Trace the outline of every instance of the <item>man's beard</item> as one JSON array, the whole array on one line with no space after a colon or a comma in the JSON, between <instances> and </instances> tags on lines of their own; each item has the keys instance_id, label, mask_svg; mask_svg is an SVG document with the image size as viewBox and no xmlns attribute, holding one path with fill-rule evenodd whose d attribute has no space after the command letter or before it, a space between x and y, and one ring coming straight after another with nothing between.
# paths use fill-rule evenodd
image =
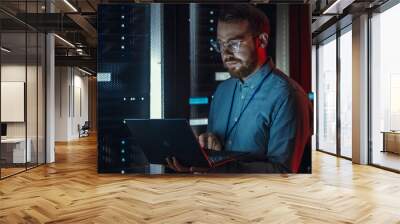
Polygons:
<instances>
[{"instance_id":1,"label":"man's beard","mask_svg":"<svg viewBox=\"0 0 400 224\"><path fill-rule=\"evenodd\" d=\"M230 74L235 78L237 78L241 79L246 77L250 75L253 71L256 66L256 60L253 60L247 63L245 63L242 61L238 59L234 58L231 58L225 61L224 65L227 69ZM225 63L228 62L232 62L232 61L237 63L238 64L234 66L236 67L228 67Z\"/></svg>"}]
</instances>

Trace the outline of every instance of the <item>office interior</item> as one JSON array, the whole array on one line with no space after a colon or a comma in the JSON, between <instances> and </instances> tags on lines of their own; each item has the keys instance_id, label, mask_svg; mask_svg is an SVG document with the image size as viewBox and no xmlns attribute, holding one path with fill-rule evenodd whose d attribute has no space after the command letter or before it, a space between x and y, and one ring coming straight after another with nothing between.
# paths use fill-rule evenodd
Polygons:
<instances>
[{"instance_id":1,"label":"office interior","mask_svg":"<svg viewBox=\"0 0 400 224\"><path fill-rule=\"evenodd\" d=\"M110 74L100 71L98 37L99 10L102 4L111 5L132 4L132 1L103 0L86 1L80 0L4 0L0 2L0 38L1 54L0 59L1 103L0 190L18 178L28 179L32 176L57 169L57 162L63 163L63 168L77 166L69 157L83 152L86 144L93 144L95 148L86 158L95 161L92 168L85 168L97 173L98 151L102 146L97 144L98 117L103 111L98 110L98 104L104 103L98 95L98 88L108 79ZM355 172L362 172L363 167L370 173L390 176L390 178L378 180L380 184L393 184L387 189L398 189L400 183L393 181L400 172L400 101L396 98L400 93L400 67L395 54L400 51L399 43L400 33L396 26L400 18L400 2L393 0L296 0L292 1L273 0L269 1L245 1L255 3L272 3L280 10L289 14L289 7L295 5L309 5L311 44L311 89L309 96L314 106L314 134L312 138L312 167L318 167L318 174L326 172L341 177L343 172L350 176ZM133 101L145 104L150 117L161 118L169 113L171 117L184 116L189 119L194 130L200 132L206 128L208 106L200 106L210 99L202 97L201 87L210 91L216 84L215 80L200 80L203 85L189 90L189 95L182 94L185 90L175 85L180 81L200 81L189 77L177 77L169 82L152 81L151 72L162 67L148 65L148 76L146 82L161 89L169 89L168 96L156 91L157 97L151 99L149 95L126 96L126 103ZM290 75L289 59L282 53L290 51L284 43L276 43L274 51L278 66ZM149 27L168 25L168 21L156 15L171 6L154 4L150 13L154 13ZM136 170L134 166L117 164L112 177L119 181L126 177L126 170ZM382 216L389 223L400 220L399 215L385 210ZM180 73L189 72L190 67L163 68ZM348 214L343 214L334 221L355 222L359 219L346 219ZM161 57L160 52L151 52L156 57L148 62L157 64ZM178 13L179 9L175 7L174 19L178 20L187 16ZM157 38L169 38L151 30L147 31ZM326 156L330 162L321 166L317 163ZM119 159L134 161L138 158L120 158L122 152L118 151ZM277 25L285 26L285 20L278 20ZM112 107L111 99L107 99L107 107ZM223 80L227 75L222 73L217 76ZM326 189L330 188L332 182L327 181ZM339 173L330 172L340 168ZM398 204L394 203L391 208L395 209ZM42 176L44 182L48 175ZM127 176L132 179L136 176Z\"/></svg>"},{"instance_id":2,"label":"office interior","mask_svg":"<svg viewBox=\"0 0 400 224\"><path fill-rule=\"evenodd\" d=\"M356 6L351 5L347 9L350 15L343 15L337 19L336 29L328 28L323 31L313 32L313 92L316 92L316 105L314 114L316 134L313 140L315 149L324 152L360 163L364 163L398 172L400 163L398 151L399 125L398 121L399 105L397 98L398 92L398 68L393 58L398 49L398 44L394 43L394 38L398 37L398 33L393 27L399 16L399 5L389 1L372 10L366 15L362 15L357 18L351 14ZM354 149L353 143L365 150L364 155L360 156ZM360 144L358 138L365 139ZM369 3L369 7L374 8L373 4Z\"/></svg>"}]
</instances>

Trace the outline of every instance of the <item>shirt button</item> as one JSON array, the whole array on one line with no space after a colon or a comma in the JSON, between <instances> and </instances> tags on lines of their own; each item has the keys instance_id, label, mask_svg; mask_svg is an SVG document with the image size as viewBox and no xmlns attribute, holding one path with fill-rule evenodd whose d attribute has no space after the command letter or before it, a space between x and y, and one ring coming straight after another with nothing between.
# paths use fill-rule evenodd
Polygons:
<instances>
[{"instance_id":1,"label":"shirt button","mask_svg":"<svg viewBox=\"0 0 400 224\"><path fill-rule=\"evenodd\" d=\"M230 141L229 139L228 144L231 145L232 143L231 139Z\"/></svg>"},{"instance_id":2,"label":"shirt button","mask_svg":"<svg viewBox=\"0 0 400 224\"><path fill-rule=\"evenodd\" d=\"M235 118L234 121L237 122L238 120L238 118Z\"/></svg>"},{"instance_id":3,"label":"shirt button","mask_svg":"<svg viewBox=\"0 0 400 224\"><path fill-rule=\"evenodd\" d=\"M244 99L246 97L243 95L242 94L241 99Z\"/></svg>"}]
</instances>

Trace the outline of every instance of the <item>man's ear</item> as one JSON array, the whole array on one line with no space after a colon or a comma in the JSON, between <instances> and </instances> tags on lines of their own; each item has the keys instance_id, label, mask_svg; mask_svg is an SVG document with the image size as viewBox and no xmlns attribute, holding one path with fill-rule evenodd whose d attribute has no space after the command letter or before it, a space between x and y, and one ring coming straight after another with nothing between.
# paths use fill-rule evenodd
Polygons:
<instances>
[{"instance_id":1,"label":"man's ear","mask_svg":"<svg viewBox=\"0 0 400 224\"><path fill-rule=\"evenodd\" d=\"M266 48L268 45L269 38L268 34L264 32L265 33L262 33L259 35L260 45L262 48Z\"/></svg>"}]
</instances>

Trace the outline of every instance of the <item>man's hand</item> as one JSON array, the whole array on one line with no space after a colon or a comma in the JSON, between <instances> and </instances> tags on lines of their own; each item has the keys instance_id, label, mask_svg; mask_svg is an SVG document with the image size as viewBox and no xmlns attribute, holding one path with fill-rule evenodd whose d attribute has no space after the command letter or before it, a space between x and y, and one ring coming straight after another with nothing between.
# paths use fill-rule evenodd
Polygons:
<instances>
[{"instance_id":1,"label":"man's hand","mask_svg":"<svg viewBox=\"0 0 400 224\"><path fill-rule=\"evenodd\" d=\"M193 173L198 172L202 173L203 172L207 172L208 170L208 168L200 167L186 167L180 164L176 158L174 157L171 158L167 157L166 160L168 165L167 166L171 169L177 172L184 173Z\"/></svg>"},{"instance_id":2,"label":"man's hand","mask_svg":"<svg viewBox=\"0 0 400 224\"><path fill-rule=\"evenodd\" d=\"M222 145L219 140L217 136L212 133L204 133L199 136L199 143L202 148L206 148L212 150L221 151L222 149Z\"/></svg>"}]
</instances>

